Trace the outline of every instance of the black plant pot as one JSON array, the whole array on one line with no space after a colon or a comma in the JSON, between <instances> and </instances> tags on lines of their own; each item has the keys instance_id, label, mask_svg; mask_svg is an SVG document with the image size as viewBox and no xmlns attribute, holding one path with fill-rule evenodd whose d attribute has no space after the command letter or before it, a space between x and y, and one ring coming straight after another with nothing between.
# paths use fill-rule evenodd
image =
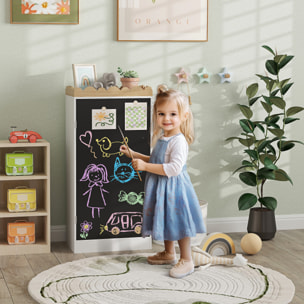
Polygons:
<instances>
[{"instance_id":1,"label":"black plant pot","mask_svg":"<svg viewBox=\"0 0 304 304\"><path fill-rule=\"evenodd\" d=\"M272 210L265 208L251 208L250 211L247 229L248 233L254 233L260 236L260 238L264 241L274 238L276 231L276 226L275 215L274 210Z\"/></svg>"}]
</instances>

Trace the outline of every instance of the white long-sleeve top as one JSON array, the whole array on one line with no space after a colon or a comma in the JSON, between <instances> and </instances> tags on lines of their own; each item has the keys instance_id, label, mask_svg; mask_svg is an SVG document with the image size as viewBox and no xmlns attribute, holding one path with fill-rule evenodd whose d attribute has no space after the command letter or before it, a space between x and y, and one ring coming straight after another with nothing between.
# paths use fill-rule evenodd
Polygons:
<instances>
[{"instance_id":1,"label":"white long-sleeve top","mask_svg":"<svg viewBox=\"0 0 304 304\"><path fill-rule=\"evenodd\" d=\"M175 138L170 137L166 137L162 136L161 139L169 141L168 140L172 139L168 144L167 149L165 155L165 163L163 164L163 168L165 173L168 178L179 175L182 170L183 166L186 164L188 155L188 144L183 134L178 135L174 137Z\"/></svg>"}]
</instances>

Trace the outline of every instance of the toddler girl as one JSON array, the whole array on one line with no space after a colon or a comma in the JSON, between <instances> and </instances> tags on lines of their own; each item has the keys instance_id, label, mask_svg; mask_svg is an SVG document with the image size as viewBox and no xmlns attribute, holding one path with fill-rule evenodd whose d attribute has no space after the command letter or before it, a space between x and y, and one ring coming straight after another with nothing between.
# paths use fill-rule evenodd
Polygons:
<instances>
[{"instance_id":1,"label":"toddler girl","mask_svg":"<svg viewBox=\"0 0 304 304\"><path fill-rule=\"evenodd\" d=\"M150 157L131 150L134 158L132 164L135 170L147 171L145 186L145 198L144 202L142 235L143 237L152 235L152 239L164 241L165 250L149 257L148 262L155 265L170 264L176 264L169 272L171 277L181 278L193 272L194 268L191 256L191 236L206 232L198 200L186 169L186 164L188 153L188 145L194 141L193 119L187 96L176 90L168 89L164 86L160 86L153 109L153 134L152 143L154 148ZM180 252L180 259L177 264L174 241L178 241ZM120 150L129 157L132 157L124 144Z\"/></svg>"}]
</instances>

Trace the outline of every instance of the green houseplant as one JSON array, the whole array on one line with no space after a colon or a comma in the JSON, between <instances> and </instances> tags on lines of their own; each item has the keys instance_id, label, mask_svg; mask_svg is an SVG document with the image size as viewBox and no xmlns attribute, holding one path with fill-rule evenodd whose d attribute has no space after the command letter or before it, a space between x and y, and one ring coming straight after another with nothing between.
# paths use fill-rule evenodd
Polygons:
<instances>
[{"instance_id":1,"label":"green houseplant","mask_svg":"<svg viewBox=\"0 0 304 304\"><path fill-rule=\"evenodd\" d=\"M119 66L117 69L117 71L121 77L120 79L123 87L126 87L131 88L137 86L138 86L139 80L139 78L138 73L132 70L123 71Z\"/></svg>"},{"instance_id":2,"label":"green houseplant","mask_svg":"<svg viewBox=\"0 0 304 304\"><path fill-rule=\"evenodd\" d=\"M292 60L294 56L277 54L273 49L265 45L262 47L271 53L273 58L266 60L265 66L267 71L267 76L255 74L265 86L260 90L258 83L253 83L248 86L246 90L246 94L248 99L248 105L238 105L243 117L239 120L240 128L240 135L235 137L229 137L226 141L237 140L244 148L245 159L242 160L241 166L234 171L234 173L238 172L240 180L249 187L255 188L255 194L251 193L245 193L241 195L238 201L238 207L240 211L250 209L247 231L258 234L264 240L270 239L274 237L276 230L274 211L277 206L277 199L271 196L265 196L265 186L267 181L289 181L292 185L292 180L286 172L278 166L283 152L291 150L298 143L304 144L296 140L287 139L286 130L294 124L299 119L295 116L304 109L303 107L295 106L291 107L287 105L287 94L293 84L290 78L282 79L280 77L283 68ZM253 208L258 203L259 207Z\"/></svg>"}]
</instances>

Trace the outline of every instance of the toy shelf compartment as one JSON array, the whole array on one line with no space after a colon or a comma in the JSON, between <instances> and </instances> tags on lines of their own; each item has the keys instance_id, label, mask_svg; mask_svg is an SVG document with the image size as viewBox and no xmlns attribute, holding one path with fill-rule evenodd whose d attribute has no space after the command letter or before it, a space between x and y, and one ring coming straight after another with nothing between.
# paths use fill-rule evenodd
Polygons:
<instances>
[{"instance_id":1,"label":"toy shelf compartment","mask_svg":"<svg viewBox=\"0 0 304 304\"><path fill-rule=\"evenodd\" d=\"M0 216L5 217L12 217L21 216L24 214L28 215L33 215L34 212L39 212L39 214L46 215L47 212L49 212L47 204L47 179L37 179L31 180L27 179L27 180L14 179L12 180L8 180L4 183L0 183ZM7 189L14 189L18 187L23 187L36 189L36 211L20 212L9 212L7 208Z\"/></svg>"},{"instance_id":2,"label":"toy shelf compartment","mask_svg":"<svg viewBox=\"0 0 304 304\"><path fill-rule=\"evenodd\" d=\"M50 252L50 146L48 142L44 140L39 140L35 143L30 143L27 141L18 141L18 143L11 143L7 140L0 140L0 255L15 255L22 254L45 253ZM7 208L7 190L16 188L19 187L36 188L36 211L20 212L9 212ZM23 220L31 222L35 222L36 238L35 244L15 245L9 245L7 241L7 224L12 222ZM33 153L34 169L34 173L30 175L7 176L5 172L5 157L6 153L11 153L16 151L22 151L26 153Z\"/></svg>"},{"instance_id":3,"label":"toy shelf compartment","mask_svg":"<svg viewBox=\"0 0 304 304\"><path fill-rule=\"evenodd\" d=\"M25 254L42 253L46 253L50 251L49 238L48 233L49 235L48 221L47 216L26 216L23 212L23 217L4 218L0 218L0 255L16 255ZM15 222L18 221L35 222L35 244L9 245L7 241L7 224Z\"/></svg>"},{"instance_id":4,"label":"toy shelf compartment","mask_svg":"<svg viewBox=\"0 0 304 304\"><path fill-rule=\"evenodd\" d=\"M21 178L26 179L47 178L47 167L46 150L48 146L46 141L37 141L37 143L20 142L16 143L11 143L7 140L8 141L0 141L0 180L8 180ZM5 172L5 157L7 153L12 153L17 151L21 151L27 153L33 153L34 169L34 174L32 175L20 176L22 175L16 176L7 176Z\"/></svg>"}]
</instances>

